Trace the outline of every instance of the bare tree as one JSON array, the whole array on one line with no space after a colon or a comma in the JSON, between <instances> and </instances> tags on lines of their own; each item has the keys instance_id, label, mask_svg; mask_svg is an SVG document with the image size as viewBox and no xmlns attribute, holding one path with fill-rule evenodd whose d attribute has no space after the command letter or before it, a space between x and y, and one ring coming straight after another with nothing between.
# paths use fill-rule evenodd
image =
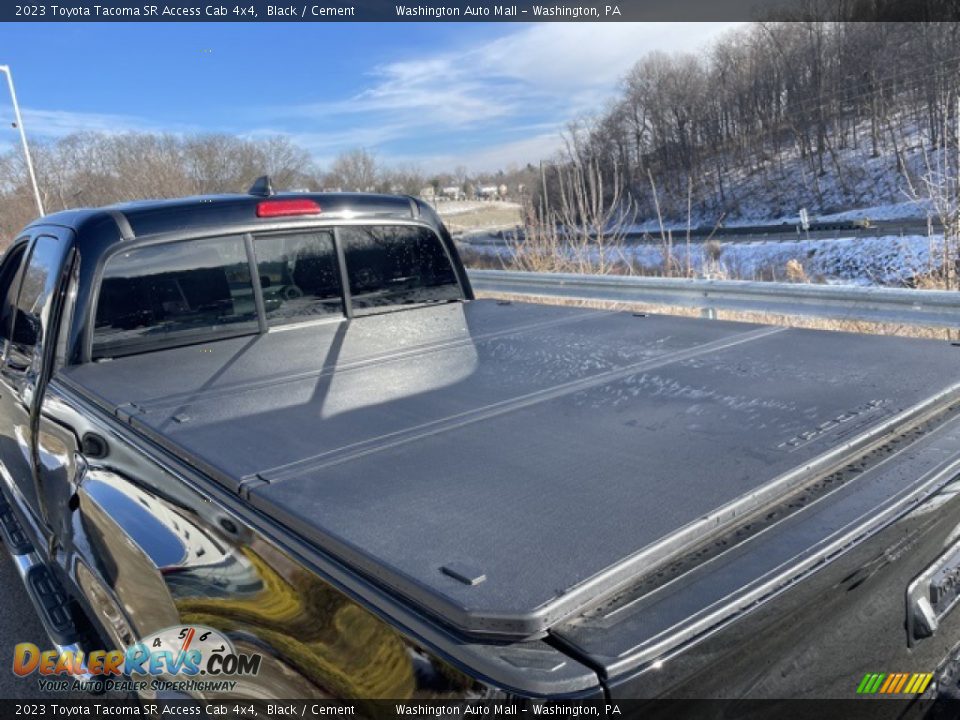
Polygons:
<instances>
[{"instance_id":1,"label":"bare tree","mask_svg":"<svg viewBox=\"0 0 960 720\"><path fill-rule=\"evenodd\" d=\"M525 227L510 239L508 265L521 270L609 274L616 272L631 274L632 268L625 246L629 220L632 216L631 205L619 183L607 187L597 161L586 165L571 163L552 168L558 190L551 204L541 197L539 206L527 203Z\"/></svg>"},{"instance_id":2,"label":"bare tree","mask_svg":"<svg viewBox=\"0 0 960 720\"><path fill-rule=\"evenodd\" d=\"M389 192L400 193L410 195L418 195L426 184L426 179L424 174L417 165L403 165L384 171L383 183Z\"/></svg>"},{"instance_id":3,"label":"bare tree","mask_svg":"<svg viewBox=\"0 0 960 720\"><path fill-rule=\"evenodd\" d=\"M275 187L287 189L316 189L314 179L313 164L307 151L293 143L289 138L282 136L274 136L257 143L256 148L261 157L262 170L259 174L268 174L273 180Z\"/></svg>"},{"instance_id":4,"label":"bare tree","mask_svg":"<svg viewBox=\"0 0 960 720\"><path fill-rule=\"evenodd\" d=\"M329 187L337 188L348 191L374 191L382 178L374 155L365 149L359 148L341 153L334 161L327 176L327 183Z\"/></svg>"},{"instance_id":5,"label":"bare tree","mask_svg":"<svg viewBox=\"0 0 960 720\"><path fill-rule=\"evenodd\" d=\"M941 148L923 147L925 170L917 183L909 183L908 195L914 200L925 203L929 209L928 227L932 227L931 221L934 216L942 225L942 237L939 247L931 245L931 255L939 256L931 259L931 282L948 290L960 289L960 95L955 98L957 110L955 131L946 124L946 116L941 131L943 138L952 137L952 142Z\"/></svg>"},{"instance_id":6,"label":"bare tree","mask_svg":"<svg viewBox=\"0 0 960 720\"><path fill-rule=\"evenodd\" d=\"M701 218L756 212L759 196L769 217L797 210L798 202L818 213L861 203L867 197L877 202L896 201L904 173L918 171L918 158L910 154L921 136L928 147L942 146L944 120L952 118L955 110L943 101L946 94L956 91L960 74L960 23L839 22L843 4L809 0L795 22L757 22L728 32L698 56L653 52L641 58L622 83L620 96L592 118L580 120L578 130L566 144L565 155L581 162L596 160L609 186L613 167L618 167L624 190L645 217L652 217L656 208L647 178L650 171L657 177L661 212L671 222L683 222L692 186L692 212ZM868 179L863 155L875 157Z\"/></svg>"},{"instance_id":7,"label":"bare tree","mask_svg":"<svg viewBox=\"0 0 960 720\"><path fill-rule=\"evenodd\" d=\"M272 174L277 188L316 187L316 171L306 151L283 137L252 140L217 134L186 136L133 133L113 135L82 133L68 136L55 142L31 142L39 185L46 206L51 212L72 207L103 205L131 199L175 197L185 195L244 191L260 174ZM0 155L0 231L6 241L33 217L22 154L15 149Z\"/></svg>"}]
</instances>

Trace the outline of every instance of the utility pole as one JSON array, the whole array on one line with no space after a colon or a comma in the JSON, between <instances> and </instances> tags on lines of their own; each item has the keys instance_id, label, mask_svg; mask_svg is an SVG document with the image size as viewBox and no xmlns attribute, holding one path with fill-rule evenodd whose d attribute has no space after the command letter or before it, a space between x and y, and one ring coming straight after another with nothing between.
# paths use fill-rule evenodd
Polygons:
<instances>
[{"instance_id":1,"label":"utility pole","mask_svg":"<svg viewBox=\"0 0 960 720\"><path fill-rule=\"evenodd\" d=\"M36 178L18 103L16 97L14 85L11 72L9 66L4 65L0 65L0 71L6 75L7 81L15 115L15 121L20 134L24 155L39 215L44 216L45 214Z\"/></svg>"}]
</instances>

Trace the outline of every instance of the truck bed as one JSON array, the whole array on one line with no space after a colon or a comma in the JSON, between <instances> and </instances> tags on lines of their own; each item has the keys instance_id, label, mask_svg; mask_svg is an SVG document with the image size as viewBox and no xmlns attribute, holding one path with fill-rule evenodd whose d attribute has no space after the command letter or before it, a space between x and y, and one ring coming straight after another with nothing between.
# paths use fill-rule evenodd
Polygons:
<instances>
[{"instance_id":1,"label":"truck bed","mask_svg":"<svg viewBox=\"0 0 960 720\"><path fill-rule=\"evenodd\" d=\"M892 338L484 300L296 328L73 367L62 372L66 384L198 467L295 532L465 632L517 637L534 636L584 608L678 549L822 474L891 430L952 399L960 349L946 342Z\"/></svg>"}]
</instances>

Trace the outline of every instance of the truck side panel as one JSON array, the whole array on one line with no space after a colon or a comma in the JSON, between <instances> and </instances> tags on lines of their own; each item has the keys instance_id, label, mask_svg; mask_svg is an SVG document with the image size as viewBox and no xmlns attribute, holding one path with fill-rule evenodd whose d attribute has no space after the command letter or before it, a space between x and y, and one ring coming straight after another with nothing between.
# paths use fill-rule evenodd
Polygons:
<instances>
[{"instance_id":1,"label":"truck side panel","mask_svg":"<svg viewBox=\"0 0 960 720\"><path fill-rule=\"evenodd\" d=\"M948 658L956 659L960 645L960 613L954 610L942 618L936 631L924 638L911 637L907 627L908 605L905 592L913 580L953 546L960 534L960 481L954 480L938 493L809 576L793 584L757 606L644 667L608 678L607 685L612 697L731 698L854 698L866 673L934 673L928 691L957 694L957 677L951 674Z\"/></svg>"},{"instance_id":2,"label":"truck side panel","mask_svg":"<svg viewBox=\"0 0 960 720\"><path fill-rule=\"evenodd\" d=\"M284 543L251 526L257 519L227 496L198 489L203 482L172 460L161 465L162 451L143 445L114 420L87 406L53 383L44 404L43 471L50 487L69 488L71 497L55 499L56 550L52 559L116 648L170 625L192 623L213 627L230 636L241 651L259 652L266 658L261 674L236 692L247 697L328 697L349 698L484 697L507 691L536 696L550 694L591 695L600 691L595 673L540 640L497 647L470 644L379 596L374 610L368 601L376 591L350 572L303 547ZM98 437L106 451L103 457L77 461L78 438Z\"/></svg>"}]
</instances>

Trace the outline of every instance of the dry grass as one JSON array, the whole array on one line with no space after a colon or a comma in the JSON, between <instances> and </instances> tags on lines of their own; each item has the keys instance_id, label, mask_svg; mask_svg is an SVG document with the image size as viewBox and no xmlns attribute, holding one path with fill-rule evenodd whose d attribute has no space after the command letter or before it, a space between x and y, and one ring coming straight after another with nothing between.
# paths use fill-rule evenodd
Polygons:
<instances>
[{"instance_id":1,"label":"dry grass","mask_svg":"<svg viewBox=\"0 0 960 720\"><path fill-rule=\"evenodd\" d=\"M512 229L522 224L521 205L510 203L490 202L469 210L445 214L444 207L442 203L437 206L437 210L448 229L452 233L464 232L481 229Z\"/></svg>"},{"instance_id":2,"label":"dry grass","mask_svg":"<svg viewBox=\"0 0 960 720\"><path fill-rule=\"evenodd\" d=\"M511 268L531 272L561 272L607 274L632 274L632 263L625 250L629 217L633 216L633 203L625 194L619 174L615 172L612 185L607 182L597 162L582 165L578 163L554 166L550 174L556 190L524 203L524 226L508 237L507 262ZM672 267L666 262L663 268L669 276ZM548 186L545 173L542 180L544 187Z\"/></svg>"},{"instance_id":3,"label":"dry grass","mask_svg":"<svg viewBox=\"0 0 960 720\"><path fill-rule=\"evenodd\" d=\"M788 282L799 283L809 283L809 279L802 264L796 259L791 259L787 261L785 268L785 274Z\"/></svg>"},{"instance_id":4,"label":"dry grass","mask_svg":"<svg viewBox=\"0 0 960 720\"><path fill-rule=\"evenodd\" d=\"M944 340L960 340L957 330L900 324L828 319L815 317L734 311L717 311L715 319L810 329ZM478 293L478 297L552 305L569 306L629 312L642 312L652 314L688 317L702 317L701 311L696 308L594 300L492 293Z\"/></svg>"}]
</instances>

